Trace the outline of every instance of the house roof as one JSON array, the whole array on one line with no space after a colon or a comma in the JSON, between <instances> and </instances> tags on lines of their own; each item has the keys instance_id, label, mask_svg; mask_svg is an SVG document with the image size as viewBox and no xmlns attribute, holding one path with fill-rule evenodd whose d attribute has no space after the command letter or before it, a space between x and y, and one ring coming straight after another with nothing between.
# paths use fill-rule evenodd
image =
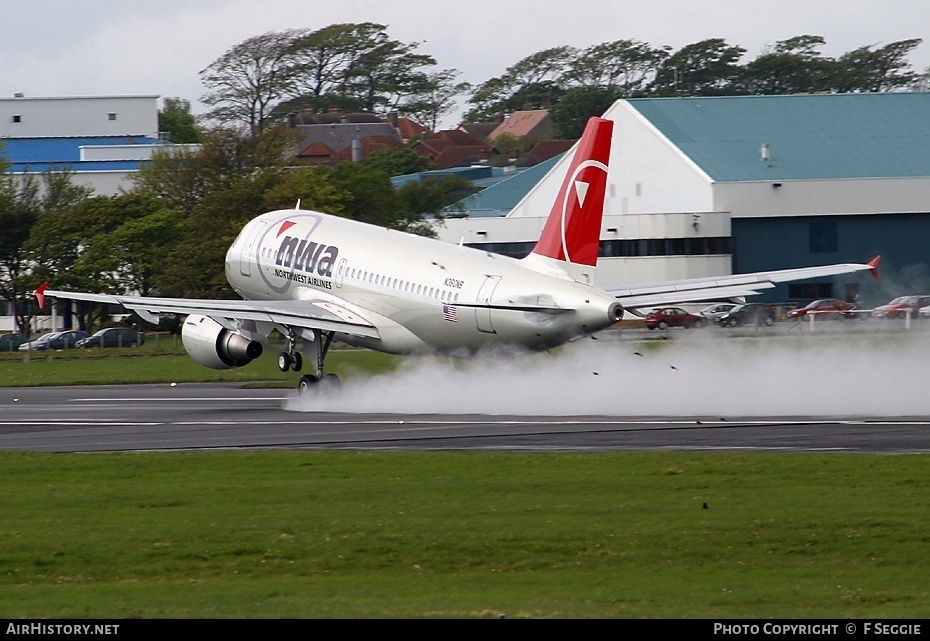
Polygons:
<instances>
[{"instance_id":1,"label":"house roof","mask_svg":"<svg viewBox=\"0 0 930 641\"><path fill-rule=\"evenodd\" d=\"M535 157L541 161L546 160L555 156L567 152L577 141L575 140L548 140L541 141L534 146L531 152Z\"/></svg>"},{"instance_id":2,"label":"house roof","mask_svg":"<svg viewBox=\"0 0 930 641\"><path fill-rule=\"evenodd\" d=\"M388 123L381 122L375 123L357 122L355 123L340 123L313 125L297 125L296 129L300 132L302 139L299 148L305 149L315 142L322 142L337 153L351 146L353 140L366 138L370 136L385 136L400 140L394 128Z\"/></svg>"},{"instance_id":3,"label":"house roof","mask_svg":"<svg viewBox=\"0 0 930 641\"><path fill-rule=\"evenodd\" d=\"M429 133L430 130L426 127L407 117L398 117L396 127L402 138L406 140L410 139L420 134Z\"/></svg>"},{"instance_id":4,"label":"house roof","mask_svg":"<svg viewBox=\"0 0 930 641\"><path fill-rule=\"evenodd\" d=\"M628 103L716 182L930 176L930 93L871 93L867 94L828 94L686 98L628 99ZM763 160L762 145L767 145L769 160Z\"/></svg>"},{"instance_id":5,"label":"house roof","mask_svg":"<svg viewBox=\"0 0 930 641\"><path fill-rule=\"evenodd\" d=\"M487 139L492 141L502 134L507 133L517 138L528 136L548 135L551 130L551 121L548 110L533 110L529 111L518 111L514 112L491 132Z\"/></svg>"},{"instance_id":6,"label":"house roof","mask_svg":"<svg viewBox=\"0 0 930 641\"><path fill-rule=\"evenodd\" d=\"M492 133L499 123L463 123L458 128L479 140L484 140Z\"/></svg>"},{"instance_id":7,"label":"house roof","mask_svg":"<svg viewBox=\"0 0 930 641\"><path fill-rule=\"evenodd\" d=\"M404 148L404 144L393 137L387 136L374 135L361 139L361 158L368 158L373 152L390 148ZM351 146L335 154L333 159L338 162L347 161L352 160L352 151Z\"/></svg>"},{"instance_id":8,"label":"house roof","mask_svg":"<svg viewBox=\"0 0 930 641\"><path fill-rule=\"evenodd\" d=\"M466 146L453 146L451 145L446 147L433 159L433 163L437 169L446 169L458 166L466 166L472 164L481 160L482 155L486 154L486 150L482 145Z\"/></svg>"}]
</instances>

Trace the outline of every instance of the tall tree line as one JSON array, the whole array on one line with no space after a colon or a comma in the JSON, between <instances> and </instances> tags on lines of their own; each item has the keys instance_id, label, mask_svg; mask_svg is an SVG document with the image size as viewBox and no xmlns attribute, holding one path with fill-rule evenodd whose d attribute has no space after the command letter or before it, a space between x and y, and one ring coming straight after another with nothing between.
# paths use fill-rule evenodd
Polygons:
<instances>
[{"instance_id":1,"label":"tall tree line","mask_svg":"<svg viewBox=\"0 0 930 641\"><path fill-rule=\"evenodd\" d=\"M474 86L457 81L458 69L437 70L435 58L419 50L419 43L404 43L390 38L384 25L373 23L333 24L322 29L273 32L253 37L234 46L200 73L208 92L201 100L214 108L207 116L219 124L245 123L254 131L262 131L269 122L279 122L289 113L306 108L322 112L333 106L346 111L365 111L384 115L391 110L410 116L431 128L454 109L458 96L467 96L466 122L487 122L516 110L549 108L560 137L575 137L587 116L602 112L614 99L628 97L704 96L826 92L891 91L926 85L928 74L911 71L908 56L921 42L920 38L860 47L833 59L820 53L827 41L819 35L802 35L778 41L752 59L745 60L746 49L714 37L674 50L630 38L583 47L557 46L529 55L510 66L502 74Z\"/></svg>"},{"instance_id":2,"label":"tall tree line","mask_svg":"<svg viewBox=\"0 0 930 641\"><path fill-rule=\"evenodd\" d=\"M427 126L433 126L454 107L454 97L468 89L468 85L455 82L459 72L453 69L435 71L436 61L432 56L418 52L419 43L403 43L388 36L385 25L373 23L334 24L318 30L295 29L282 32L271 32L250 38L233 47L200 73L202 81L209 91L203 98L204 103L214 108L206 116L221 124L245 123L255 132L264 130L269 121L277 121L288 112L304 108L322 110L337 107L343 110L382 113L394 111L415 116Z\"/></svg>"},{"instance_id":3,"label":"tall tree line","mask_svg":"<svg viewBox=\"0 0 930 641\"><path fill-rule=\"evenodd\" d=\"M550 108L558 136L578 137L587 117L600 114L618 98L783 94L803 92L879 92L921 87L926 84L928 73L919 74L911 70L907 57L921 43L921 39L908 39L884 45L863 46L836 58L824 57L819 50L827 43L820 35L802 35L777 42L756 57L743 64L745 49L716 37L687 45L676 51L633 40L622 40L599 44L583 49L561 46L533 54L507 68L503 74L476 86L468 99L469 108L465 115L465 121L483 121L520 109Z\"/></svg>"}]
</instances>

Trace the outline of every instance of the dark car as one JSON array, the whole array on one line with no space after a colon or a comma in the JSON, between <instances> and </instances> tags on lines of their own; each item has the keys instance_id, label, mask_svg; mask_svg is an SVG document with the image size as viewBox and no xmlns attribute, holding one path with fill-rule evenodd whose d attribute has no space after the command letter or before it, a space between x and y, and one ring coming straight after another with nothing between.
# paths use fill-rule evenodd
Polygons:
<instances>
[{"instance_id":1,"label":"dark car","mask_svg":"<svg viewBox=\"0 0 930 641\"><path fill-rule=\"evenodd\" d=\"M77 347L81 348L104 347L135 347L144 343L145 336L143 332L139 332L131 328L121 327L114 327L100 330L94 334L77 342Z\"/></svg>"},{"instance_id":2,"label":"dark car","mask_svg":"<svg viewBox=\"0 0 930 641\"><path fill-rule=\"evenodd\" d=\"M38 350L47 350L51 349L58 350L75 347L78 341L88 336L88 332L81 330L67 330L65 331L48 333L33 341L20 345L17 351Z\"/></svg>"},{"instance_id":3,"label":"dark car","mask_svg":"<svg viewBox=\"0 0 930 641\"><path fill-rule=\"evenodd\" d=\"M774 309L770 306L762 303L748 303L737 306L717 319L717 323L722 327L755 326L763 325L770 326L774 324L776 318Z\"/></svg>"},{"instance_id":4,"label":"dark car","mask_svg":"<svg viewBox=\"0 0 930 641\"><path fill-rule=\"evenodd\" d=\"M701 316L689 313L683 309L675 307L668 307L655 310L646 316L646 327L651 330L658 328L663 330L669 327L681 327L685 328L698 327L705 327L708 323L707 319Z\"/></svg>"},{"instance_id":5,"label":"dark car","mask_svg":"<svg viewBox=\"0 0 930 641\"><path fill-rule=\"evenodd\" d=\"M26 336L22 334L0 334L0 352L16 351L18 347L28 340Z\"/></svg>"},{"instance_id":6,"label":"dark car","mask_svg":"<svg viewBox=\"0 0 930 641\"><path fill-rule=\"evenodd\" d=\"M854 310L856 305L837 299L819 299L813 301L804 307L789 311L787 315L789 319L801 319L813 315L816 320L826 319L829 320L840 320L848 318L855 318L857 315Z\"/></svg>"}]
</instances>

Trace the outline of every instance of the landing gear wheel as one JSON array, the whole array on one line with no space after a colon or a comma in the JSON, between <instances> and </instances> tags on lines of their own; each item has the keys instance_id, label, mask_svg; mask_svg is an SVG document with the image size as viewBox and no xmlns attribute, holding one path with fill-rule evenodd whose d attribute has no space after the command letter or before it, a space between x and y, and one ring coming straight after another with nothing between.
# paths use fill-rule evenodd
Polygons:
<instances>
[{"instance_id":1,"label":"landing gear wheel","mask_svg":"<svg viewBox=\"0 0 930 641\"><path fill-rule=\"evenodd\" d=\"M325 374L321 383L329 389L339 389L341 386L341 380L337 375L333 374Z\"/></svg>"},{"instance_id":2,"label":"landing gear wheel","mask_svg":"<svg viewBox=\"0 0 930 641\"><path fill-rule=\"evenodd\" d=\"M290 369L291 363L291 356L286 352L281 352L278 357L278 367L281 372L286 372Z\"/></svg>"},{"instance_id":3,"label":"landing gear wheel","mask_svg":"<svg viewBox=\"0 0 930 641\"><path fill-rule=\"evenodd\" d=\"M300 378L298 386L299 395L303 396L308 395L317 389L320 381L315 375L305 375Z\"/></svg>"},{"instance_id":4,"label":"landing gear wheel","mask_svg":"<svg viewBox=\"0 0 930 641\"><path fill-rule=\"evenodd\" d=\"M303 363L303 359L300 352L295 352L291 357L292 361L290 365L292 370L295 372L301 371Z\"/></svg>"}]
</instances>

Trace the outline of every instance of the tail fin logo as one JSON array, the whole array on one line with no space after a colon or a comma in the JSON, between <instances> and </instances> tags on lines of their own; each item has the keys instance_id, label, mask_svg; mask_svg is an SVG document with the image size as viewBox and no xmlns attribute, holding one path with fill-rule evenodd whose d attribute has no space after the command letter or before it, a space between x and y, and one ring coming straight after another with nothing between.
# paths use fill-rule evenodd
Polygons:
<instances>
[{"instance_id":1,"label":"tail fin logo","mask_svg":"<svg viewBox=\"0 0 930 641\"><path fill-rule=\"evenodd\" d=\"M533 253L572 264L595 266L597 261L600 230L607 188L608 166L613 125L612 121L593 117L588 123L572 159L567 173Z\"/></svg>"},{"instance_id":2,"label":"tail fin logo","mask_svg":"<svg viewBox=\"0 0 930 641\"><path fill-rule=\"evenodd\" d=\"M589 159L578 166L571 177L575 192L575 203L567 194L562 203L561 220L561 244L562 254L561 259L567 262L588 264L589 256L577 256L573 259L572 245L582 253L585 247L577 233L570 236L571 223L574 216L582 217L584 210L586 197L593 183L596 189L600 188L602 198L606 182L608 167L603 163ZM590 175L586 170L590 168L602 171L604 176L589 177L587 181L580 178L582 173ZM598 221L598 239L599 241L599 219ZM596 262L596 252L593 260Z\"/></svg>"}]
</instances>

